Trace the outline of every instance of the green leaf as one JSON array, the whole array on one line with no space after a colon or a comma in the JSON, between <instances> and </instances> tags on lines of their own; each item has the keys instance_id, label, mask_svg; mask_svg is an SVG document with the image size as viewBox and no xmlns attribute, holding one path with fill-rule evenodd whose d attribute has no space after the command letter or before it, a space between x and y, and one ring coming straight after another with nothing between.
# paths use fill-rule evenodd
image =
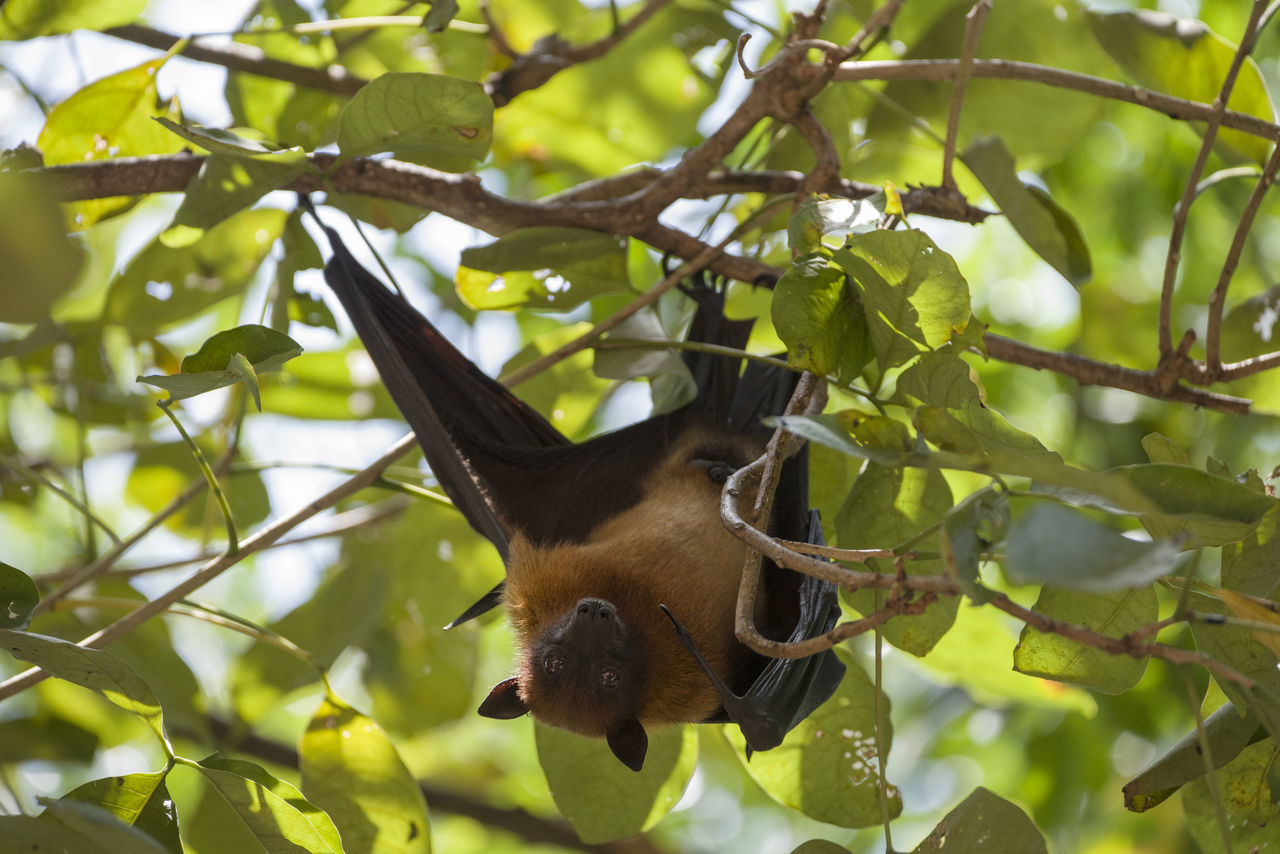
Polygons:
<instances>
[{"instance_id":1,"label":"green leaf","mask_svg":"<svg viewBox=\"0 0 1280 854\"><path fill-rule=\"evenodd\" d=\"M54 199L24 175L4 171L0 176L0 269L4 269L7 286L0 289L0 323L36 323L48 317L50 306L75 284L85 264L85 254L81 244L67 235L62 215Z\"/></svg>"},{"instance_id":2,"label":"green leaf","mask_svg":"<svg viewBox=\"0 0 1280 854\"><path fill-rule=\"evenodd\" d=\"M978 787L963 801L945 816L923 842L913 850L913 854L978 854L982 852L1016 852L1020 854L1035 854L1049 851L1044 837L1031 819L1020 808L983 787Z\"/></svg>"},{"instance_id":3,"label":"green leaf","mask_svg":"<svg viewBox=\"0 0 1280 854\"><path fill-rule=\"evenodd\" d=\"M212 153L230 154L240 157L261 157L263 162L299 163L306 160L305 151L299 146L284 148L268 145L260 141L248 138L231 130L197 125L184 125L159 115L154 120L174 133Z\"/></svg>"},{"instance_id":4,"label":"green leaf","mask_svg":"<svg viewBox=\"0 0 1280 854\"><path fill-rule=\"evenodd\" d=\"M974 140L960 155L961 160L976 175L1009 222L1031 249L1077 288L1090 279L1092 270L1089 253L1078 225L1042 188L1021 182L1013 158L998 136L987 136Z\"/></svg>"},{"instance_id":5,"label":"green leaf","mask_svg":"<svg viewBox=\"0 0 1280 854\"><path fill-rule=\"evenodd\" d=\"M346 555L339 569L326 578L309 598L287 614L267 626L270 631L287 639L307 651L322 668L329 668L347 647L366 643L386 614L392 580L386 560L373 559L372 553L387 551L386 543L375 542L360 550L361 556ZM314 667L271 644L257 642L238 658L233 669L230 689L236 711L245 721L260 721L282 700L299 687L317 682L321 676ZM409 524L422 524L417 508L405 511ZM436 565L432 574L443 574L443 568ZM405 693L416 694L416 684Z\"/></svg>"},{"instance_id":6,"label":"green leaf","mask_svg":"<svg viewBox=\"0 0 1280 854\"><path fill-rule=\"evenodd\" d=\"M1277 810L1268 780L1268 772L1277 760L1277 750L1274 742L1268 740L1248 747L1228 765L1214 772L1217 779L1215 787L1210 788L1206 779L1194 780L1182 790L1181 803L1191 835L1204 854L1226 854L1216 804L1220 802L1227 812L1228 836L1232 852L1266 851L1275 844L1276 830L1273 821Z\"/></svg>"},{"instance_id":7,"label":"green leaf","mask_svg":"<svg viewBox=\"0 0 1280 854\"><path fill-rule=\"evenodd\" d=\"M313 804L325 810L341 833L346 853L368 852L380 854L430 854L431 842L426 805L420 787L397 753L393 744L377 724L330 694L321 704L302 737L299 750L302 787Z\"/></svg>"},{"instance_id":8,"label":"green leaf","mask_svg":"<svg viewBox=\"0 0 1280 854\"><path fill-rule=\"evenodd\" d=\"M250 324L217 333L205 341L197 352L184 358L180 369L188 374L226 369L235 355L240 355L252 364L254 370L259 373L275 370L301 353L302 347L285 334L261 325Z\"/></svg>"},{"instance_id":9,"label":"green leaf","mask_svg":"<svg viewBox=\"0 0 1280 854\"><path fill-rule=\"evenodd\" d=\"M137 338L148 337L174 323L189 321L196 313L240 292L252 278L282 232L287 215L283 210L257 209L237 213L208 230L199 241L187 247L170 248L157 239L136 255L110 285L103 317L107 322L124 326Z\"/></svg>"},{"instance_id":10,"label":"green leaf","mask_svg":"<svg viewBox=\"0 0 1280 854\"><path fill-rule=\"evenodd\" d=\"M672 727L649 734L648 750L642 770L637 773L622 765L603 740L592 739L535 722L534 730L538 756L557 807L585 843L600 843L624 838L647 830L667 814L679 800L693 772L698 752L698 736L693 726Z\"/></svg>"},{"instance_id":11,"label":"green leaf","mask_svg":"<svg viewBox=\"0 0 1280 854\"><path fill-rule=\"evenodd\" d=\"M1200 731L1193 730L1146 769L1125 784L1123 790L1126 809L1135 812L1142 812L1157 806L1182 786L1206 775L1206 766ZM1204 720L1204 737L1208 742L1214 767L1221 767L1233 759L1250 743L1266 736L1266 731L1255 713L1242 714L1234 705L1227 703Z\"/></svg>"},{"instance_id":12,"label":"green leaf","mask_svg":"<svg viewBox=\"0 0 1280 854\"><path fill-rule=\"evenodd\" d=\"M1223 546L1221 576L1222 586L1245 594L1274 599L1280 582L1280 505L1272 507L1265 515L1255 530L1240 541Z\"/></svg>"},{"instance_id":13,"label":"green leaf","mask_svg":"<svg viewBox=\"0 0 1280 854\"><path fill-rule=\"evenodd\" d=\"M288 145L299 145L309 151L333 143L340 109L346 98L310 87L268 78L248 72L228 71L225 91L227 104L231 109L234 125L259 131L268 139ZM264 53L267 57L310 68L325 68L338 64L338 50L331 34L312 32L301 38L287 28L312 22L312 13L293 0L257 0L245 17L262 22L265 27L277 27L280 31L243 33L236 36L236 40Z\"/></svg>"},{"instance_id":14,"label":"green leaf","mask_svg":"<svg viewBox=\"0 0 1280 854\"><path fill-rule=\"evenodd\" d=\"M220 332L206 340L199 351L183 359L180 374L165 376L157 375L138 377L138 381L168 390L172 401L184 399L243 381L248 386L257 407L261 411L257 374L277 369L302 352L302 348L287 335L267 327L251 324Z\"/></svg>"},{"instance_id":15,"label":"green leaf","mask_svg":"<svg viewBox=\"0 0 1280 854\"><path fill-rule=\"evenodd\" d=\"M844 248L835 252L833 258L856 285L862 302L877 360L882 369L904 364L918 354L941 346L965 329L971 315L968 286L952 258L937 247L927 235L917 230L878 231L852 236Z\"/></svg>"},{"instance_id":16,"label":"green leaf","mask_svg":"<svg viewBox=\"0 0 1280 854\"><path fill-rule=\"evenodd\" d=\"M139 451L125 487L125 497L151 512L158 512L192 481L203 479L190 447L181 440L144 446ZM260 472L234 470L223 479L233 518L241 525L252 526L265 519L270 514L270 500ZM214 497L206 495L205 500L196 500L181 513L170 515L165 521L165 527L184 536L199 537L211 520L216 520L219 512ZM214 457L215 448L198 440L207 458Z\"/></svg>"},{"instance_id":17,"label":"green leaf","mask_svg":"<svg viewBox=\"0 0 1280 854\"><path fill-rule=\"evenodd\" d=\"M852 656L837 647L837 654L846 666L846 674L834 695L788 733L780 747L745 758L745 741L736 727L725 727L730 740L736 747L748 773L770 796L816 820L843 827L868 827L880 824L883 819L880 797L880 756L877 736L876 691L870 678ZM896 817L902 810L902 795L895 785L886 784L889 818ZM886 729L881 738L886 751L892 742L888 698L882 695L878 702Z\"/></svg>"},{"instance_id":18,"label":"green leaf","mask_svg":"<svg viewBox=\"0 0 1280 854\"><path fill-rule=\"evenodd\" d=\"M487 156L493 137L493 102L479 83L433 74L397 72L382 75L363 87L343 109L339 120L338 145L344 159L388 152L400 159L453 172L465 171Z\"/></svg>"},{"instance_id":19,"label":"green leaf","mask_svg":"<svg viewBox=\"0 0 1280 854\"><path fill-rule=\"evenodd\" d=\"M1012 579L1019 583L1049 582L1076 589L1102 593L1144 587L1171 570L1181 550L1180 544L1171 540L1137 541L1061 505L1048 503L1035 506L1015 519L1009 533L1005 568Z\"/></svg>"},{"instance_id":20,"label":"green leaf","mask_svg":"<svg viewBox=\"0 0 1280 854\"><path fill-rule=\"evenodd\" d=\"M849 849L830 841L822 839L812 839L803 843L792 850L791 854L850 854Z\"/></svg>"},{"instance_id":21,"label":"green leaf","mask_svg":"<svg viewBox=\"0 0 1280 854\"><path fill-rule=\"evenodd\" d=\"M1167 437L1158 433L1150 433L1142 438L1142 446L1150 461L1154 463L1170 463L1180 465L1189 465L1189 458L1187 451Z\"/></svg>"},{"instance_id":22,"label":"green leaf","mask_svg":"<svg viewBox=\"0 0 1280 854\"><path fill-rule=\"evenodd\" d=\"M97 734L45 708L28 717L16 718L0 721L0 763L9 764L28 760L67 761L88 765L94 758L100 741Z\"/></svg>"},{"instance_id":23,"label":"green leaf","mask_svg":"<svg viewBox=\"0 0 1280 854\"><path fill-rule=\"evenodd\" d=\"M766 426L780 426L800 437L858 459L869 460L886 465L904 465L910 460L918 458L923 462L924 456L912 453L909 447L888 447L880 445L868 445L854 439L850 434L850 430L862 413L847 411L813 416L780 416L763 420Z\"/></svg>"},{"instance_id":24,"label":"green leaf","mask_svg":"<svg viewBox=\"0 0 1280 854\"><path fill-rule=\"evenodd\" d=\"M696 385L687 365L673 348L651 348L630 347L618 349L594 349L593 372L603 378L621 380L639 378L668 376L673 384L673 398L662 411L670 411L692 400L696 393ZM649 307L637 312L609 332L609 338L636 339L661 343L671 341L671 337L663 327L656 311Z\"/></svg>"},{"instance_id":25,"label":"green leaf","mask_svg":"<svg viewBox=\"0 0 1280 854\"><path fill-rule=\"evenodd\" d=\"M1221 356L1226 361L1241 361L1275 351L1280 340L1280 283L1234 305L1223 318L1221 330Z\"/></svg>"},{"instance_id":26,"label":"green leaf","mask_svg":"<svg viewBox=\"0 0 1280 854\"><path fill-rule=\"evenodd\" d=\"M0 629L25 629L29 623L32 611L40 600L39 589L31 578L21 571L0 561Z\"/></svg>"},{"instance_id":27,"label":"green leaf","mask_svg":"<svg viewBox=\"0 0 1280 854\"><path fill-rule=\"evenodd\" d=\"M459 8L456 0L431 0L429 12L425 16L423 23L427 31L431 33L443 32L447 27L449 22L458 14Z\"/></svg>"},{"instance_id":28,"label":"green leaf","mask_svg":"<svg viewBox=\"0 0 1280 854\"><path fill-rule=\"evenodd\" d=\"M181 854L182 848L179 838L176 810L165 785L166 771L150 773L137 773L94 780L77 787L62 797L93 805L107 811L124 823L135 827L160 843L173 854Z\"/></svg>"},{"instance_id":29,"label":"green leaf","mask_svg":"<svg viewBox=\"0 0 1280 854\"><path fill-rule=\"evenodd\" d=\"M939 544L947 571L955 575L969 596L979 602L985 601L988 595L978 584L979 559L993 544L1002 541L1010 519L1007 493L989 487L973 494L946 513L939 535Z\"/></svg>"},{"instance_id":30,"label":"green leaf","mask_svg":"<svg viewBox=\"0 0 1280 854\"><path fill-rule=\"evenodd\" d=\"M1257 641L1249 627L1198 620L1191 621L1191 631L1197 650L1254 680L1259 684L1252 691L1228 679L1214 680L1236 708L1256 713L1273 734L1280 730L1280 674L1277 670L1280 660L1267 646ZM1190 608L1199 614L1226 614L1228 609L1218 598L1193 591L1189 596Z\"/></svg>"},{"instance_id":31,"label":"green leaf","mask_svg":"<svg viewBox=\"0 0 1280 854\"><path fill-rule=\"evenodd\" d=\"M965 607L958 610L954 625L922 659L907 659L929 670L929 680L945 685L958 685L979 704L994 707L1005 707L1012 701L1020 705L1077 713L1087 720L1097 715L1098 705L1092 694L1083 689L1021 674L1012 668L1013 655L1018 639L1010 622L991 607Z\"/></svg>"},{"instance_id":32,"label":"green leaf","mask_svg":"<svg viewBox=\"0 0 1280 854\"><path fill-rule=\"evenodd\" d=\"M559 227L531 227L510 232L492 243L463 250L455 279L459 294L468 305L477 309L511 309L524 305L568 310L598 295L625 289L628 285L626 261L626 240L612 235L584 229Z\"/></svg>"},{"instance_id":33,"label":"green leaf","mask_svg":"<svg viewBox=\"0 0 1280 854\"><path fill-rule=\"evenodd\" d=\"M1024 627L1014 654L1014 668L1020 672L1052 680L1080 684L1103 693L1121 694L1136 685L1146 670L1148 659L1114 655L1057 634L1044 634L1028 626ZM1046 585L1042 590L1033 610L1048 617L1085 627L1111 638L1119 638L1156 620L1158 615L1157 599L1153 587L1102 594L1062 589Z\"/></svg>"},{"instance_id":34,"label":"green leaf","mask_svg":"<svg viewBox=\"0 0 1280 854\"><path fill-rule=\"evenodd\" d=\"M841 548L893 548L941 521L954 505L946 478L936 469L894 468L873 463L868 465L855 482L836 520L837 542ZM925 655L951 627L960 601L958 597L940 597L920 614L894 617L880 627L885 639L899 648L918 656ZM883 607L887 592L874 590L859 590L845 594L845 600L865 616ZM935 574L944 570L942 560L908 560L904 570L909 574ZM871 559L867 567L880 572L894 572L890 560Z\"/></svg>"},{"instance_id":35,"label":"green leaf","mask_svg":"<svg viewBox=\"0 0 1280 854\"><path fill-rule=\"evenodd\" d=\"M523 92L495 113L494 161L536 164L537 169L605 177L641 163L661 161L699 136L698 119L717 96L728 63L718 63L707 72L693 59L705 48L736 42L738 31L717 7L668 7L595 60L561 70L542 86ZM585 8L577 3L557 13L544 3L515 6L499 19L501 26L522 28L527 48L544 35L555 32L574 42L569 30L587 28L583 42L608 35L612 23L607 7Z\"/></svg>"},{"instance_id":36,"label":"green leaf","mask_svg":"<svg viewBox=\"0 0 1280 854\"><path fill-rule=\"evenodd\" d=\"M49 852L92 852L96 854L169 854L165 848L137 828L125 824L107 811L85 803L63 799L51 804L39 817L11 816L0 817L0 836L7 854L45 854Z\"/></svg>"},{"instance_id":37,"label":"green leaf","mask_svg":"<svg viewBox=\"0 0 1280 854\"><path fill-rule=\"evenodd\" d=\"M972 378L970 366L952 353L942 350L925 355L902 372L898 377L896 391L900 394L909 395L924 404L944 409L967 411L972 406L982 407L980 390ZM1027 447L1030 443L1020 442L1019 447Z\"/></svg>"},{"instance_id":38,"label":"green leaf","mask_svg":"<svg viewBox=\"0 0 1280 854\"><path fill-rule=\"evenodd\" d=\"M1143 514L1140 518L1154 537L1171 537L1183 534L1191 535L1194 545L1216 546L1237 541L1252 532L1266 513L1277 505L1276 500L1234 480L1191 467L1164 463L1151 463L1116 468L1111 471L1124 477L1160 509L1158 513Z\"/></svg>"},{"instance_id":39,"label":"green leaf","mask_svg":"<svg viewBox=\"0 0 1280 854\"><path fill-rule=\"evenodd\" d=\"M175 113L176 104L159 104L155 76L168 58L162 57L95 81L72 95L50 111L37 142L47 165L73 163L111 158L173 153L183 149L183 142L151 120L155 116ZM75 203L73 217L76 227L83 228L129 207L133 201L117 197Z\"/></svg>"},{"instance_id":40,"label":"green leaf","mask_svg":"<svg viewBox=\"0 0 1280 854\"><path fill-rule=\"evenodd\" d=\"M786 346L790 363L821 375L831 375L844 382L854 380L874 356L866 317L858 293L843 271L832 262L830 251L823 250L797 259L784 274L775 287L771 310L774 326Z\"/></svg>"},{"instance_id":41,"label":"green leaf","mask_svg":"<svg viewBox=\"0 0 1280 854\"><path fill-rule=\"evenodd\" d=\"M80 29L101 31L112 27L135 23L141 17L146 6L145 0L35 0L7 0L0 12L0 39L18 40L67 33Z\"/></svg>"},{"instance_id":42,"label":"green leaf","mask_svg":"<svg viewBox=\"0 0 1280 854\"><path fill-rule=\"evenodd\" d=\"M238 380L247 386L254 401L256 409L261 412L260 390L254 367L244 355L238 352L232 355L226 370Z\"/></svg>"},{"instance_id":43,"label":"green leaf","mask_svg":"<svg viewBox=\"0 0 1280 854\"><path fill-rule=\"evenodd\" d=\"M278 623L293 630L289 637L302 641L324 633L327 622L343 621L343 631L329 630L338 637L310 641L308 648L318 655L338 655L343 637L359 645L369 656L363 679L373 703L370 715L390 731L416 737L426 727L473 716L479 640L476 622L447 631L442 628L502 579L503 567L494 547L475 532L453 507L420 501L412 503L397 524L380 527L381 537L366 536L347 544L348 574L375 572L384 585L381 589L352 577L322 592L325 600L314 609L301 607ZM367 615L352 619L352 604L371 609ZM351 600L342 602L341 591L351 592ZM431 570L424 573L424 561L429 561ZM322 620L308 625L308 618Z\"/></svg>"},{"instance_id":44,"label":"green leaf","mask_svg":"<svg viewBox=\"0 0 1280 854\"><path fill-rule=\"evenodd\" d=\"M882 213L871 200L834 199L813 196L801 203L788 222L788 245L796 253L802 255L813 252L821 246L823 236L836 231L851 233L874 229Z\"/></svg>"},{"instance_id":45,"label":"green leaf","mask_svg":"<svg viewBox=\"0 0 1280 854\"><path fill-rule=\"evenodd\" d=\"M1189 100L1211 103L1217 98L1237 48L1200 21L1177 18L1161 12L1141 10L1132 12L1089 12L1090 24L1099 43L1123 69L1143 86ZM1227 105L1231 109L1272 122L1275 117L1264 79L1254 59L1245 57ZM1268 158L1270 142L1236 130L1220 129L1217 137L1225 147L1261 165Z\"/></svg>"},{"instance_id":46,"label":"green leaf","mask_svg":"<svg viewBox=\"0 0 1280 854\"><path fill-rule=\"evenodd\" d=\"M18 659L40 667L53 676L99 692L112 703L143 718L160 739L164 740L160 705L150 687L128 666L107 651L82 647L65 640L32 633L0 630L0 646Z\"/></svg>"},{"instance_id":47,"label":"green leaf","mask_svg":"<svg viewBox=\"0 0 1280 854\"><path fill-rule=\"evenodd\" d=\"M338 854L343 850L339 834L331 819L322 811L307 801L296 788L276 778L255 763L225 758L215 753L194 766L224 798L260 843L271 853L305 851L314 854Z\"/></svg>"},{"instance_id":48,"label":"green leaf","mask_svg":"<svg viewBox=\"0 0 1280 854\"><path fill-rule=\"evenodd\" d=\"M207 155L198 173L189 182L181 204L170 226L159 238L166 247L177 248L195 243L211 227L251 205L267 193L284 186L306 171L306 163L285 160L254 158L216 153Z\"/></svg>"}]
</instances>

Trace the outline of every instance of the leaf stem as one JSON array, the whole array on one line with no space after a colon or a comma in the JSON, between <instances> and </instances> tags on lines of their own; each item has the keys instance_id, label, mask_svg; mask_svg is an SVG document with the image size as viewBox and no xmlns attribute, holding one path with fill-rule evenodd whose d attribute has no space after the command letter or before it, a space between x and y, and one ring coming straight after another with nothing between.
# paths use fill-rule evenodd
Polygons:
<instances>
[{"instance_id":1,"label":"leaf stem","mask_svg":"<svg viewBox=\"0 0 1280 854\"><path fill-rule=\"evenodd\" d=\"M179 432L183 440L191 450L201 471L218 503L227 532L228 540L227 554L233 556L239 551L239 539L228 500L207 460L198 446L188 433L171 409L173 399L157 401L158 407L162 410Z\"/></svg>"}]
</instances>

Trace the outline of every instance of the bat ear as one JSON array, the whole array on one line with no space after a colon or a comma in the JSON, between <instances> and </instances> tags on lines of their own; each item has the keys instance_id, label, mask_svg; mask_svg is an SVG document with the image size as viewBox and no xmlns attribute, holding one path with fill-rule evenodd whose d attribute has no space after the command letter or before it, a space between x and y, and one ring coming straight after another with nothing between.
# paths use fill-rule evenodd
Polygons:
<instances>
[{"instance_id":1,"label":"bat ear","mask_svg":"<svg viewBox=\"0 0 1280 854\"><path fill-rule=\"evenodd\" d=\"M524 700L519 697L517 678L511 677L499 683L494 687L478 709L479 714L488 718L501 719L513 719L528 713L529 709Z\"/></svg>"},{"instance_id":2,"label":"bat ear","mask_svg":"<svg viewBox=\"0 0 1280 854\"><path fill-rule=\"evenodd\" d=\"M647 752L648 741L646 732L637 719L631 718L618 726L607 734L607 741L614 755L625 765L635 772L640 772Z\"/></svg>"}]
</instances>

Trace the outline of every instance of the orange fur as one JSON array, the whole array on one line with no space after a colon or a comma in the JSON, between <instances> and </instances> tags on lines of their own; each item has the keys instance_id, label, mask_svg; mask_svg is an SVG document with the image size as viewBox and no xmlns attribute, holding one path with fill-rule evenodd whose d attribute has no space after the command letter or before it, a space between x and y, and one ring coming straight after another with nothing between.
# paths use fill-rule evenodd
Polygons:
<instances>
[{"instance_id":1,"label":"orange fur","mask_svg":"<svg viewBox=\"0 0 1280 854\"><path fill-rule=\"evenodd\" d=\"M746 547L724 529L719 516L720 485L710 479L705 468L690 464L702 445L710 441L708 435L696 433L684 438L644 483L642 501L598 527L586 542L537 548L521 536L512 538L505 596L508 612L521 646L519 673L522 697L537 719L588 735L603 735L612 723L606 711L586 708L573 697L540 696L532 689L530 650L541 631L587 596L611 602L629 633L629 643L638 644L644 657L646 678L642 705L636 716L644 726L701 721L713 713L721 702L704 673L675 639L671 623L657 606L664 603L684 625L716 672L729 679L742 653L733 633L734 608ZM743 440L733 440L734 456L749 459L755 451ZM723 449L726 441L717 437L715 447Z\"/></svg>"}]
</instances>

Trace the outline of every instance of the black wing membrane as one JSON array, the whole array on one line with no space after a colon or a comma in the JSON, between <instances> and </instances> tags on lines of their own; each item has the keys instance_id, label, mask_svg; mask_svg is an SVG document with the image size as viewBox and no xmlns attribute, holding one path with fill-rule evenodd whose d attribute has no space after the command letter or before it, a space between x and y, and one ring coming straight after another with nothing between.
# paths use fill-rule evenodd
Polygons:
<instances>
[{"instance_id":1,"label":"black wing membrane","mask_svg":"<svg viewBox=\"0 0 1280 854\"><path fill-rule=\"evenodd\" d=\"M333 253L325 269L326 280L344 307L398 408L416 433L427 460L443 489L477 531L495 544L505 561L513 528L537 544L582 540L604 520L632 506L642 495L635 473L660 464L670 444L693 421L723 428L739 387L736 361L689 351L684 357L699 387L695 401L681 409L578 444L571 443L538 413L497 382L483 373L402 297L391 291L357 262L335 232L322 224ZM722 315L723 295L708 285L691 289L699 305L689 338L741 349L750 333L750 321L729 321ZM473 617L499 600L497 589L466 613Z\"/></svg>"},{"instance_id":2,"label":"black wing membrane","mask_svg":"<svg viewBox=\"0 0 1280 854\"><path fill-rule=\"evenodd\" d=\"M323 271L327 282L338 297L398 408L412 427L432 469L445 492L477 531L491 541L506 560L509 537L501 509L461 450L482 434L492 441L545 446L564 446L570 443L540 415L478 369L405 300L389 290L356 261L334 230L322 225L334 254Z\"/></svg>"},{"instance_id":3,"label":"black wing membrane","mask_svg":"<svg viewBox=\"0 0 1280 854\"><path fill-rule=\"evenodd\" d=\"M747 743L747 753L772 749L780 744L786 734L834 694L847 670L832 649L801 659L776 659L759 656L755 674L745 686L728 686L706 660L682 625L665 605L663 609L675 627L677 639L697 661L720 695L722 707L705 722L738 724ZM764 586L759 592L768 601L768 613L760 632L777 640L794 643L826 633L834 627L841 613L835 584L786 569L766 560L763 566ZM785 463L776 496L772 532L778 536L818 545L826 545L817 511L807 509L807 483L807 455L805 449Z\"/></svg>"},{"instance_id":4,"label":"black wing membrane","mask_svg":"<svg viewBox=\"0 0 1280 854\"><path fill-rule=\"evenodd\" d=\"M430 467L446 492L473 526L507 557L507 542L515 528L536 544L582 540L602 522L635 504L642 495L635 473L659 465L671 444L691 422L723 428L740 385L735 360L691 352L685 358L699 386L694 402L675 412L647 420L579 444L572 444L539 414L477 368L404 299L387 288L357 262L333 230L324 227L334 255L325 268L325 278L342 303L397 406L416 433ZM724 319L722 294L706 287L693 289L699 305L690 333L690 339L739 348L745 344L751 323ZM498 601L493 594L482 601Z\"/></svg>"}]
</instances>

